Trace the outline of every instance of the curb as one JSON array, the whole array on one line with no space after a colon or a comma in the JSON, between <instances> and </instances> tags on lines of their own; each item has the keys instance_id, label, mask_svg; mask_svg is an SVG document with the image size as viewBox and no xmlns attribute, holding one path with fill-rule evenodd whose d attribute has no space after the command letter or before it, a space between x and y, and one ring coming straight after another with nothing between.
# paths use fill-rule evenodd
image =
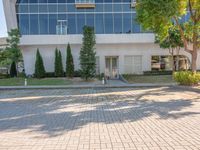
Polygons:
<instances>
[{"instance_id":1,"label":"curb","mask_svg":"<svg viewBox=\"0 0 200 150\"><path fill-rule=\"evenodd\" d=\"M159 84L128 84L126 85L80 85L64 86L0 86L0 90L29 90L46 89L80 89L97 88L145 88L162 87L179 87L178 85L172 84L161 84L163 85Z\"/></svg>"}]
</instances>

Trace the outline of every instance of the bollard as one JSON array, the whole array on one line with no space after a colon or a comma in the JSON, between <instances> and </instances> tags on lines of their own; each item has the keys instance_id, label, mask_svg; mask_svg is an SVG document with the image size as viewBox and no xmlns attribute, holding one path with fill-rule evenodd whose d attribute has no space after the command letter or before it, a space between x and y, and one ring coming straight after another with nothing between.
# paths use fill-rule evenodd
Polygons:
<instances>
[{"instance_id":1,"label":"bollard","mask_svg":"<svg viewBox=\"0 0 200 150\"><path fill-rule=\"evenodd\" d=\"M102 81L103 86L105 84L105 80L103 76Z\"/></svg>"},{"instance_id":2,"label":"bollard","mask_svg":"<svg viewBox=\"0 0 200 150\"><path fill-rule=\"evenodd\" d=\"M25 78L24 86L27 86L27 79Z\"/></svg>"}]
</instances>

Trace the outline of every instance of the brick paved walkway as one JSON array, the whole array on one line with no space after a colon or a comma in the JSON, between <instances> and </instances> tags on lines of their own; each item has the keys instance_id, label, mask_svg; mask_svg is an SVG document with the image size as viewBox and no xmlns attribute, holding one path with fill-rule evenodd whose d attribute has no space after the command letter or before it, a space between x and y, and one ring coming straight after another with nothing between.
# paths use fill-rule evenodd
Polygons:
<instances>
[{"instance_id":1,"label":"brick paved walkway","mask_svg":"<svg viewBox=\"0 0 200 150\"><path fill-rule=\"evenodd\" d=\"M106 149L123 150L143 150L150 149L154 150L158 149L195 150L200 149L200 94L195 91L186 91L172 88L134 89L104 89L100 89L46 90L32 90L4 91L0 91L0 149L3 150L69 150L102 150Z\"/></svg>"}]
</instances>

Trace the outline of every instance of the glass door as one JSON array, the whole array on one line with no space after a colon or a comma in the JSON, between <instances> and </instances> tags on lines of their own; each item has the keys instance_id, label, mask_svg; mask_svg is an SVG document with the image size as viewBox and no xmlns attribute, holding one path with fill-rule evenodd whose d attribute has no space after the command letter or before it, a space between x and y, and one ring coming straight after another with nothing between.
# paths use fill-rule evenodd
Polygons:
<instances>
[{"instance_id":1,"label":"glass door","mask_svg":"<svg viewBox=\"0 0 200 150\"><path fill-rule=\"evenodd\" d=\"M117 79L119 76L118 61L118 57L106 57L105 62L106 60L106 64L105 73L106 77L108 77L110 79Z\"/></svg>"}]
</instances>

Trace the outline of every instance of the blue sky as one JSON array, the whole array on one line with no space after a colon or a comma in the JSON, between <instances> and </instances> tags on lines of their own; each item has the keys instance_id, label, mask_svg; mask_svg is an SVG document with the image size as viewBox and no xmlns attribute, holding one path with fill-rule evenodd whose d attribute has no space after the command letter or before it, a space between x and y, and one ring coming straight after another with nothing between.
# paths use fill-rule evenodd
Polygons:
<instances>
[{"instance_id":1,"label":"blue sky","mask_svg":"<svg viewBox=\"0 0 200 150\"><path fill-rule=\"evenodd\" d=\"M3 4L2 0L0 0L0 37L4 37L7 36L7 31L5 17L3 8Z\"/></svg>"}]
</instances>

